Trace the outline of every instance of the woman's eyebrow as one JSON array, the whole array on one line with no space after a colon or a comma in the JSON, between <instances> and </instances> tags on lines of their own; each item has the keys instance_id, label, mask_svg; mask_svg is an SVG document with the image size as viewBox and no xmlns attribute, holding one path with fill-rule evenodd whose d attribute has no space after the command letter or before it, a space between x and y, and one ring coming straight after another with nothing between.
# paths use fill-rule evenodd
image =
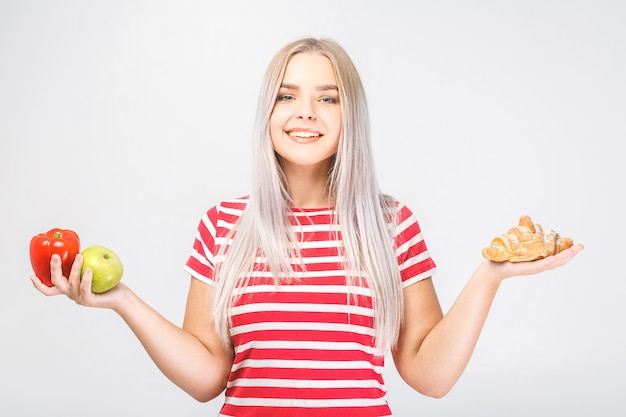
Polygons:
<instances>
[{"instance_id":1,"label":"woman's eyebrow","mask_svg":"<svg viewBox=\"0 0 626 417\"><path fill-rule=\"evenodd\" d=\"M337 86L332 84L327 84L329 85L323 85L316 87L316 90L319 91L324 91L333 90L338 91L338 87Z\"/></svg>"},{"instance_id":2,"label":"woman's eyebrow","mask_svg":"<svg viewBox=\"0 0 626 417\"><path fill-rule=\"evenodd\" d=\"M317 92L318 91L324 91L333 90L338 91L338 87L336 85L332 84L328 84L326 85L321 85L316 87ZM299 86L294 84L284 83L283 82L280 86L281 89L299 90Z\"/></svg>"},{"instance_id":3,"label":"woman's eyebrow","mask_svg":"<svg viewBox=\"0 0 626 417\"><path fill-rule=\"evenodd\" d=\"M298 90L299 88L298 86L294 84L282 83L280 86L281 89L285 89Z\"/></svg>"}]
</instances>

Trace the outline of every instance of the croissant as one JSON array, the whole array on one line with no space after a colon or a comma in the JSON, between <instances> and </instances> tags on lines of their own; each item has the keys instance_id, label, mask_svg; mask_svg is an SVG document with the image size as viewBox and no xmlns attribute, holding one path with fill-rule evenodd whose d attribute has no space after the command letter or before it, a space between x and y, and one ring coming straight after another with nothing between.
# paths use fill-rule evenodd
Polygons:
<instances>
[{"instance_id":1,"label":"croissant","mask_svg":"<svg viewBox=\"0 0 626 417\"><path fill-rule=\"evenodd\" d=\"M532 261L556 254L572 246L574 241L568 237L562 238L555 230L550 230L544 234L542 227L538 224L534 224L528 215L522 215L519 220L519 225L511 228L507 233L494 238L489 246L484 248L481 253L485 259L500 262L504 261L517 262Z\"/></svg>"}]
</instances>

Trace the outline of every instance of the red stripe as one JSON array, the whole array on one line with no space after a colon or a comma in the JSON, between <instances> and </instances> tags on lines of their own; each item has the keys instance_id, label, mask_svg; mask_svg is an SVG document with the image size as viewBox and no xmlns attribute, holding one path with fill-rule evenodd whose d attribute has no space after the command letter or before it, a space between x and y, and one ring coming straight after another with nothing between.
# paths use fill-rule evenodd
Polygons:
<instances>
[{"instance_id":1,"label":"red stripe","mask_svg":"<svg viewBox=\"0 0 626 417\"><path fill-rule=\"evenodd\" d=\"M403 277L403 281L418 275L424 272L435 268L435 265L432 259L428 258L402 271L401 274Z\"/></svg>"},{"instance_id":2,"label":"red stripe","mask_svg":"<svg viewBox=\"0 0 626 417\"><path fill-rule=\"evenodd\" d=\"M373 399L377 399L384 396L384 391L376 388L334 388L332 389L280 387L240 387L236 386L228 390L228 397L253 398L299 399L308 400L349 399L360 398Z\"/></svg>"},{"instance_id":3,"label":"red stripe","mask_svg":"<svg viewBox=\"0 0 626 417\"><path fill-rule=\"evenodd\" d=\"M234 406L226 404L222 409L221 413L228 416L245 417L299 417L303 416L312 417L372 417L387 416L391 414L388 406L356 407L335 407L331 409L323 408L316 409L297 407L266 407L244 406Z\"/></svg>"},{"instance_id":4,"label":"red stripe","mask_svg":"<svg viewBox=\"0 0 626 417\"><path fill-rule=\"evenodd\" d=\"M259 323L267 323L267 324L279 322L298 323L321 323L344 324L351 324L361 326L371 327L372 323L372 317L365 316L357 314L318 312L296 311L290 311L286 312L282 311L263 311L259 312L251 312L232 316L233 327Z\"/></svg>"},{"instance_id":5,"label":"red stripe","mask_svg":"<svg viewBox=\"0 0 626 417\"><path fill-rule=\"evenodd\" d=\"M247 293L238 298L234 304L234 306L246 305L252 303L289 303L326 304L347 305L349 300L350 304L362 307L372 308L372 301L371 297L363 295L358 295L354 296L350 294L338 293L312 293L290 292L258 292L256 293Z\"/></svg>"},{"instance_id":6,"label":"red stripe","mask_svg":"<svg viewBox=\"0 0 626 417\"><path fill-rule=\"evenodd\" d=\"M236 364L248 359L261 360L266 359L285 360L322 361L326 362L347 361L364 361L372 363L375 366L383 366L382 359L372 361L373 357L364 351L356 350L327 350L305 349L256 349L252 348L238 353L234 363Z\"/></svg>"},{"instance_id":7,"label":"red stripe","mask_svg":"<svg viewBox=\"0 0 626 417\"><path fill-rule=\"evenodd\" d=\"M321 230L307 231L300 234L300 230L297 226L293 229L296 233L296 236L299 237L303 234L306 238L302 241L309 242L313 242L334 241L338 240L334 237L338 236L341 239L341 231L327 230L319 231ZM323 225L323 223L317 223L317 225Z\"/></svg>"},{"instance_id":8,"label":"red stripe","mask_svg":"<svg viewBox=\"0 0 626 417\"><path fill-rule=\"evenodd\" d=\"M334 331L306 330L262 330L258 331L248 332L233 336L233 341L236 346L254 341L273 341L277 340L284 341L312 341L325 342L329 341L336 342L352 342L372 347L373 343L372 336L357 333Z\"/></svg>"},{"instance_id":9,"label":"red stripe","mask_svg":"<svg viewBox=\"0 0 626 417\"><path fill-rule=\"evenodd\" d=\"M240 378L256 379L260 378L283 379L324 381L325 380L367 380L371 379L381 384L383 383L383 379L381 375L370 369L322 369L300 368L248 368L244 367L232 372L229 378L230 382Z\"/></svg>"}]
</instances>

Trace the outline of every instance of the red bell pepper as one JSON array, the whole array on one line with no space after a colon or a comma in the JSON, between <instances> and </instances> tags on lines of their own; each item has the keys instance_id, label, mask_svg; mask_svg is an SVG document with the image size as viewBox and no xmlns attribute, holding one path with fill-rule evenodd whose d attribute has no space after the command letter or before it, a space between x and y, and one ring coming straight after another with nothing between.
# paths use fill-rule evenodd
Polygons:
<instances>
[{"instance_id":1,"label":"red bell pepper","mask_svg":"<svg viewBox=\"0 0 626 417\"><path fill-rule=\"evenodd\" d=\"M35 274L44 284L50 287L53 286L51 280L50 261L53 254L57 254L61 257L63 276L69 277L70 271L75 258L80 250L80 241L76 232L66 229L54 228L45 233L38 234L31 239L30 246L30 258L32 267Z\"/></svg>"}]
</instances>

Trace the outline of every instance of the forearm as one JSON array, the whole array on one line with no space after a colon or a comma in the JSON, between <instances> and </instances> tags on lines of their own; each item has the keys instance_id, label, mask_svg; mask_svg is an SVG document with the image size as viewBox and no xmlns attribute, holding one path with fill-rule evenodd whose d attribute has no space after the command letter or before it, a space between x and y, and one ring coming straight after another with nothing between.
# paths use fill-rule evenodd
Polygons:
<instances>
[{"instance_id":1,"label":"forearm","mask_svg":"<svg viewBox=\"0 0 626 417\"><path fill-rule=\"evenodd\" d=\"M229 362L221 349L217 349L213 352L191 333L175 325L166 319L142 300L133 292L126 287L124 291L124 299L114 309L129 326L156 365L167 378L199 401L207 401L217 396L223 391L229 370Z\"/></svg>"},{"instance_id":2,"label":"forearm","mask_svg":"<svg viewBox=\"0 0 626 417\"><path fill-rule=\"evenodd\" d=\"M489 269L485 268L485 264L481 264L469 280L448 312L430 331L419 346L404 347L397 355L396 360L407 383L418 391L433 397L442 397L451 389L458 380L465 369L470 359L500 284L501 280L489 273ZM403 343L413 343L410 340Z\"/></svg>"}]
</instances>

